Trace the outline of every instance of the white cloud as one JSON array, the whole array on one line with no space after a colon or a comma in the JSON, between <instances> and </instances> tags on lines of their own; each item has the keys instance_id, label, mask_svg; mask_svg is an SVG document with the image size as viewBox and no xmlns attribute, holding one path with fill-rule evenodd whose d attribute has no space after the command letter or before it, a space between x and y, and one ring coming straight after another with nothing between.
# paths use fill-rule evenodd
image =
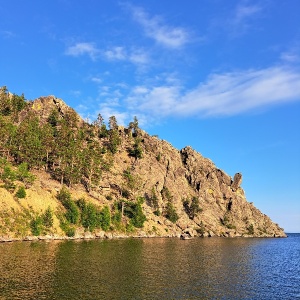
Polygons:
<instances>
[{"instance_id":1,"label":"white cloud","mask_svg":"<svg viewBox=\"0 0 300 300\"><path fill-rule=\"evenodd\" d=\"M299 46L293 48L288 51L281 53L281 54L280 58L284 61L288 63L296 63L300 62L300 50Z\"/></svg>"},{"instance_id":2,"label":"white cloud","mask_svg":"<svg viewBox=\"0 0 300 300\"><path fill-rule=\"evenodd\" d=\"M245 21L257 15L262 9L260 6L255 5L251 5L239 4L236 8L235 12L234 19L233 21L236 23L240 23Z\"/></svg>"},{"instance_id":3,"label":"white cloud","mask_svg":"<svg viewBox=\"0 0 300 300\"><path fill-rule=\"evenodd\" d=\"M205 117L212 116L227 116L240 114L260 108L293 101L300 101L300 72L281 66L258 70L249 70L245 71L220 74L212 74L206 81L201 83L195 88L191 90L184 90L180 85L165 85L148 87L144 86L138 86L133 89L126 99L126 105L127 110L138 110L141 114L146 115L151 118L155 117L158 118L172 116L186 117L193 116Z\"/></svg>"},{"instance_id":4,"label":"white cloud","mask_svg":"<svg viewBox=\"0 0 300 300\"><path fill-rule=\"evenodd\" d=\"M97 49L93 43L78 43L73 46L68 47L66 51L65 52L66 55L74 56L77 57L82 55L86 55L90 56L90 58L94 60L97 56L99 54L99 50Z\"/></svg>"},{"instance_id":5,"label":"white cloud","mask_svg":"<svg viewBox=\"0 0 300 300\"><path fill-rule=\"evenodd\" d=\"M65 54L71 56L78 57L82 55L88 55L93 61L101 57L104 59L111 61L126 61L130 63L134 64L138 66L143 66L150 62L147 52L140 48L126 49L125 47L117 46L112 47L104 51L97 48L94 43L78 43L72 46L71 46L66 49ZM95 78L91 80L95 82L98 80Z\"/></svg>"},{"instance_id":6,"label":"white cloud","mask_svg":"<svg viewBox=\"0 0 300 300\"><path fill-rule=\"evenodd\" d=\"M261 16L263 10L263 6L247 4L246 1L241 1L234 9L232 13L228 16L226 20L220 20L216 23L223 28L229 33L231 37L235 38L243 35L248 32L251 28L255 28L256 24L255 22L259 16Z\"/></svg>"},{"instance_id":7,"label":"white cloud","mask_svg":"<svg viewBox=\"0 0 300 300\"><path fill-rule=\"evenodd\" d=\"M151 17L142 9L137 7L130 6L131 11L133 15L134 20L144 27L144 29L147 36L153 39L158 43L166 47L175 49L183 46L189 42L189 34L187 30L181 27L174 27L166 24L162 18L157 16Z\"/></svg>"},{"instance_id":8,"label":"white cloud","mask_svg":"<svg viewBox=\"0 0 300 300\"><path fill-rule=\"evenodd\" d=\"M6 30L1 30L0 32L0 36L2 36L4 38L9 39L7 38L12 38L16 37L16 34L14 32Z\"/></svg>"},{"instance_id":9,"label":"white cloud","mask_svg":"<svg viewBox=\"0 0 300 300\"><path fill-rule=\"evenodd\" d=\"M123 47L114 47L104 52L105 57L110 60L125 60L127 56Z\"/></svg>"},{"instance_id":10,"label":"white cloud","mask_svg":"<svg viewBox=\"0 0 300 300\"><path fill-rule=\"evenodd\" d=\"M293 101L300 101L300 73L283 67L275 67L271 68L258 70L252 70L241 72L236 72L218 75L219 74L212 75L207 82L201 84L195 89L185 94L176 108L174 113L181 115L192 115L196 113L203 115L233 115L242 113L253 109L271 105Z\"/></svg>"},{"instance_id":11,"label":"white cloud","mask_svg":"<svg viewBox=\"0 0 300 300\"><path fill-rule=\"evenodd\" d=\"M124 47L117 46L119 47L113 47L109 49L104 52L104 56L109 60L116 61L127 61L137 65L144 65L148 63L149 61L148 54L144 51L141 49L126 50Z\"/></svg>"},{"instance_id":12,"label":"white cloud","mask_svg":"<svg viewBox=\"0 0 300 300\"><path fill-rule=\"evenodd\" d=\"M90 80L95 83L98 84L102 83L102 79L100 77L94 76L93 77L92 76Z\"/></svg>"},{"instance_id":13,"label":"white cloud","mask_svg":"<svg viewBox=\"0 0 300 300\"><path fill-rule=\"evenodd\" d=\"M137 86L133 89L132 93L136 95L147 94L149 91L147 87L143 86Z\"/></svg>"},{"instance_id":14,"label":"white cloud","mask_svg":"<svg viewBox=\"0 0 300 300\"><path fill-rule=\"evenodd\" d=\"M129 61L130 61L135 64L140 65L144 65L149 63L149 58L147 53L141 50L134 50L129 56Z\"/></svg>"}]
</instances>

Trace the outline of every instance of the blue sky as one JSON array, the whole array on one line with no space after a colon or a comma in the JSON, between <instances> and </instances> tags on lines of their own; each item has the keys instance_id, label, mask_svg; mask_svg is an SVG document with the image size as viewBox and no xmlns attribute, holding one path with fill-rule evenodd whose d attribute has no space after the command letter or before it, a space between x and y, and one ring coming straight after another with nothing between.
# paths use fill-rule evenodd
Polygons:
<instances>
[{"instance_id":1,"label":"blue sky","mask_svg":"<svg viewBox=\"0 0 300 300\"><path fill-rule=\"evenodd\" d=\"M258 1L210 0L119 1L77 0L27 1L12 0L0 2L0 54L0 86L6 85L10 91L19 94L24 93L27 99L32 100L40 96L51 95L61 98L84 117L93 120L99 112L107 119L114 114L120 124L128 124L136 115L143 129L170 142L179 149L189 144L204 156L213 160L217 166L232 176L237 172L243 173L243 185L248 200L288 232L300 232L300 23L299 19L300 5L299 0L262 0Z\"/></svg>"}]
</instances>

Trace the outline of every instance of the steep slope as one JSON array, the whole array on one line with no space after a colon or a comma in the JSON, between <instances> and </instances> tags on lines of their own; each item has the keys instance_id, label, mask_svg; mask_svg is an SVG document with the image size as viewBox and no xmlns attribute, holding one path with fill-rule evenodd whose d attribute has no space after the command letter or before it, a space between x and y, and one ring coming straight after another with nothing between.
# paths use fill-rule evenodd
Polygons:
<instances>
[{"instance_id":1,"label":"steep slope","mask_svg":"<svg viewBox=\"0 0 300 300\"><path fill-rule=\"evenodd\" d=\"M80 137L84 137L78 149L71 154L71 160L67 161L64 168L60 165L65 156L54 152L60 150L53 146L49 151L47 147L47 158L40 157L45 163L31 169L37 179L31 187L27 187L27 196L22 200L16 198L4 188L0 188L0 234L8 239L13 236L23 237L31 234L29 220L26 221L26 213L29 219L50 207L54 212L54 223L47 233L51 236L64 236L58 213L66 209L56 197L63 183L67 185L72 196L77 199L83 198L99 207L109 207L112 220L119 209L122 213L121 226L111 225L106 234L101 230L93 230L92 236L119 236L124 234L138 236L219 236L230 237L239 236L284 237L285 233L281 228L246 200L244 191L241 187L242 176L239 172L232 178L213 164L209 159L205 158L190 147L178 150L168 143L139 129L136 124L128 128L117 126L101 133L99 125L85 123L78 115L61 100L51 96L40 98L28 104L19 114L17 126L31 114L38 118L41 126L48 123L55 128L56 142L63 125L56 125L57 120L64 120L72 130L73 138L67 135L70 144L64 145L67 152ZM143 225L133 229L129 217L133 208L137 207L139 202L146 219ZM96 152L95 159L89 160L88 172L86 165L81 166L82 161L88 161L86 156L99 148L103 150ZM67 171L70 164L74 164L71 169L78 169L79 174L67 180ZM7 226L11 222L27 224L16 234L16 226ZM87 236L83 228L77 225L75 236ZM98 177L92 180L92 176L99 168ZM55 115L56 120L52 122L50 117ZM58 160L50 161L51 156ZM98 165L90 168L97 161ZM61 170L66 170L63 177ZM19 155L17 161L23 157ZM16 159L12 155L11 160ZM116 144L111 144L116 140Z\"/></svg>"},{"instance_id":2,"label":"steep slope","mask_svg":"<svg viewBox=\"0 0 300 300\"><path fill-rule=\"evenodd\" d=\"M151 136L143 131L142 135L143 147L143 158L136 160L127 156L126 149L131 141L123 138L123 146L115 157L115 162L112 173L120 176L108 174L103 179L103 186L111 186L118 190L122 190L122 179L120 175L128 168L132 169L132 174L138 176L141 184L138 188L138 193L143 194L151 206L151 199L153 192L158 199L158 208L163 213L166 209L168 200L163 191L168 191L172 203L177 211L179 218L173 231L177 233L181 231L185 232L191 229L197 229L199 235L208 236L284 236L283 230L246 200L244 190L240 187L242 176L238 172L233 179L223 171L217 168L209 159L205 158L190 147L186 147L179 151L167 142ZM190 205L193 198L198 198L200 211L194 216L188 213L184 206L184 201L189 200ZM147 216L151 220L157 220L151 216ZM158 209L152 206L152 211Z\"/></svg>"}]
</instances>

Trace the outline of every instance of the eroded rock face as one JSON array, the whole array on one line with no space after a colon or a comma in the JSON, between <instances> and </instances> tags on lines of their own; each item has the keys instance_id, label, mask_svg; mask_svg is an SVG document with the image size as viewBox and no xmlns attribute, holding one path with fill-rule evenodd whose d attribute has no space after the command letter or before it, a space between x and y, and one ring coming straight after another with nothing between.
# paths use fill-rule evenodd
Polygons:
<instances>
[{"instance_id":1,"label":"eroded rock face","mask_svg":"<svg viewBox=\"0 0 300 300\"><path fill-rule=\"evenodd\" d=\"M147 218L152 226L160 226L165 228L171 236L180 236L188 228L192 228L200 236L223 236L227 237L244 236L285 236L283 230L246 200L244 191L241 187L242 177L241 173L236 173L233 179L223 171L217 168L212 161L204 157L190 147L186 147L179 151L166 142L143 133L143 158L134 163L134 173L140 177L142 183L140 192L146 195L151 195L154 190L158 198L159 208L162 214L166 207L166 200L163 196L163 189L167 188L172 198L172 202L179 216L179 220L174 224L167 220L162 221L151 213L155 210L148 206ZM183 201L189 199L190 201L194 197L199 200L200 211L191 219L184 208ZM115 173L121 173L123 168L129 168L130 164L124 165L124 152L120 151L115 158ZM110 177L111 184L116 178Z\"/></svg>"},{"instance_id":2,"label":"eroded rock face","mask_svg":"<svg viewBox=\"0 0 300 300\"><path fill-rule=\"evenodd\" d=\"M49 96L41 97L33 101L29 102L29 106L28 106L27 110L21 112L19 121L23 120L29 112L34 113L34 115L38 117L41 123L46 123L49 117L53 111L57 111L57 117L63 119L72 118L73 122L80 126L84 124L84 122L80 116L61 99L57 98L52 95Z\"/></svg>"}]
</instances>

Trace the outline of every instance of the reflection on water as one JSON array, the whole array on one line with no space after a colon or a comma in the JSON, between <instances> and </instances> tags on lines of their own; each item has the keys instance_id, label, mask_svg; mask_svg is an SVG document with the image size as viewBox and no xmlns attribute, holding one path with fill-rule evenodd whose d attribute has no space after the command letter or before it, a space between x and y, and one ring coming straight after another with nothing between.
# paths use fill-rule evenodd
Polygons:
<instances>
[{"instance_id":1,"label":"reflection on water","mask_svg":"<svg viewBox=\"0 0 300 300\"><path fill-rule=\"evenodd\" d=\"M17 242L10 244L0 244L0 299L47 299L47 295L49 291L55 270L56 251L58 246L58 243L21 243Z\"/></svg>"},{"instance_id":2,"label":"reflection on water","mask_svg":"<svg viewBox=\"0 0 300 300\"><path fill-rule=\"evenodd\" d=\"M283 239L228 239L216 238L196 239L185 241L177 239L135 239L113 240L71 241L28 242L5 244L0 244L0 299L138 299L295 299L300 293L298 289L299 273L300 236Z\"/></svg>"}]
</instances>

